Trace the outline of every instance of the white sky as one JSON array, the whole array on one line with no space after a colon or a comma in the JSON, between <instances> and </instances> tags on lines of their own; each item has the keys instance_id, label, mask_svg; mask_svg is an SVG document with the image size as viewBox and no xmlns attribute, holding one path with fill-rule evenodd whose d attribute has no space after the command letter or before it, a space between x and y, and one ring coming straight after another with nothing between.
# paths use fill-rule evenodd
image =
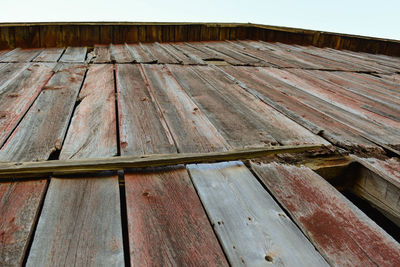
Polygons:
<instances>
[{"instance_id":1,"label":"white sky","mask_svg":"<svg viewBox=\"0 0 400 267\"><path fill-rule=\"evenodd\" d=\"M47 0L0 0L0 22L36 22L59 21L121 21L144 22L231 22L256 23L269 25L284 26L345 33L395 39L400 40L400 0L374 0L356 1L333 0L329 1L319 0L301 0L297 1L279 0L229 0L214 1L206 0L199 1L179 0L149 0L145 1L131 0L71 0L67 1Z\"/></svg>"}]
</instances>

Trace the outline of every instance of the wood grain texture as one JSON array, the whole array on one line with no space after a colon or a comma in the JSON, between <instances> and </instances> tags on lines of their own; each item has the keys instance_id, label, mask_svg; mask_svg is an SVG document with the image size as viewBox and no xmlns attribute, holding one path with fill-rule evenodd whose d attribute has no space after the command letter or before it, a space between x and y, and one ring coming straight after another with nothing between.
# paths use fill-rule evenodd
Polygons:
<instances>
[{"instance_id":1,"label":"wood grain texture","mask_svg":"<svg viewBox=\"0 0 400 267\"><path fill-rule=\"evenodd\" d=\"M118 181L117 176L99 179L95 178L75 179L68 179L52 178L48 191L27 262L27 266L58 266L62 265L73 266L124 266L123 255Z\"/></svg>"},{"instance_id":2,"label":"wood grain texture","mask_svg":"<svg viewBox=\"0 0 400 267\"><path fill-rule=\"evenodd\" d=\"M0 261L2 266L20 266L24 259L25 252L28 246L29 242L39 210L39 205L45 192L47 181L45 180L40 180L36 181L28 181L8 183L0 183Z\"/></svg>"},{"instance_id":3,"label":"wood grain texture","mask_svg":"<svg viewBox=\"0 0 400 267\"><path fill-rule=\"evenodd\" d=\"M6 140L30 106L34 101L50 78L53 74L54 64L30 64L27 66L18 64L19 68L13 73L11 68L4 68L5 72L10 74L10 76L14 76L14 74L19 74L13 79L7 81L0 85L0 145L3 145Z\"/></svg>"},{"instance_id":4,"label":"wood grain texture","mask_svg":"<svg viewBox=\"0 0 400 267\"><path fill-rule=\"evenodd\" d=\"M253 146L261 146L278 142L284 145L310 144L315 143L330 145L330 144L320 137L313 134L275 110L241 88L233 81L229 79L222 73L208 66L202 66L184 67L178 66L168 66L174 76L186 91L199 106L231 145L236 147Z\"/></svg>"},{"instance_id":5,"label":"wood grain texture","mask_svg":"<svg viewBox=\"0 0 400 267\"><path fill-rule=\"evenodd\" d=\"M61 58L60 58L59 62L72 63L84 63L86 58L87 48L85 47L68 47L65 51Z\"/></svg>"},{"instance_id":6,"label":"wood grain texture","mask_svg":"<svg viewBox=\"0 0 400 267\"><path fill-rule=\"evenodd\" d=\"M200 152L221 151L231 148L225 140L204 114L185 92L184 90L174 78L166 66L160 65L142 65L146 78L150 86L149 87L160 108L162 115L168 124L168 127L175 141L180 152Z\"/></svg>"},{"instance_id":7,"label":"wood grain texture","mask_svg":"<svg viewBox=\"0 0 400 267\"><path fill-rule=\"evenodd\" d=\"M159 153L172 153L176 152L174 142L169 132L168 128L159 111L157 106L153 100L153 97L148 90L147 83L144 79L141 73L141 69L137 65L119 64L116 67L117 87L118 97L120 138L121 144L121 155L139 155Z\"/></svg>"},{"instance_id":8,"label":"wood grain texture","mask_svg":"<svg viewBox=\"0 0 400 267\"><path fill-rule=\"evenodd\" d=\"M251 167L276 198L291 215L298 225L309 238L329 263L335 266L397 266L400 262L400 246L390 235L385 232L326 181L321 177L306 167L297 167L275 163L263 164L252 163Z\"/></svg>"},{"instance_id":9,"label":"wood grain texture","mask_svg":"<svg viewBox=\"0 0 400 267\"><path fill-rule=\"evenodd\" d=\"M33 59L34 62L56 62L59 60L65 49L63 48L45 48L38 56Z\"/></svg>"},{"instance_id":10,"label":"wood grain texture","mask_svg":"<svg viewBox=\"0 0 400 267\"><path fill-rule=\"evenodd\" d=\"M180 63L183 64L205 64L201 59L197 59L190 56L192 55L187 55L180 50L179 50L170 43L157 43L157 45L158 45L165 50Z\"/></svg>"},{"instance_id":11,"label":"wood grain texture","mask_svg":"<svg viewBox=\"0 0 400 267\"><path fill-rule=\"evenodd\" d=\"M115 45L111 44L110 47L111 58L112 62L121 63L131 63L135 60L128 48L127 45Z\"/></svg>"},{"instance_id":12,"label":"wood grain texture","mask_svg":"<svg viewBox=\"0 0 400 267\"><path fill-rule=\"evenodd\" d=\"M126 44L126 47L131 54L134 59L134 62L139 63L153 63L157 62L157 59L151 52L148 48L147 45L143 45L139 43L140 44Z\"/></svg>"},{"instance_id":13,"label":"wood grain texture","mask_svg":"<svg viewBox=\"0 0 400 267\"><path fill-rule=\"evenodd\" d=\"M159 45L159 43L142 43L144 44L140 44L142 48L148 52L151 56L157 60L157 63L166 64L178 64L179 62L178 60Z\"/></svg>"},{"instance_id":14,"label":"wood grain texture","mask_svg":"<svg viewBox=\"0 0 400 267\"><path fill-rule=\"evenodd\" d=\"M235 266L245 265L250 266L262 266L272 264L279 266L327 266L326 262L296 226L285 214L278 205L251 173L241 162L224 162L226 163L188 165L188 170L217 235L231 264Z\"/></svg>"},{"instance_id":15,"label":"wood grain texture","mask_svg":"<svg viewBox=\"0 0 400 267\"><path fill-rule=\"evenodd\" d=\"M18 48L8 53L0 59L0 62L29 62L37 56L42 50L43 49L20 49Z\"/></svg>"},{"instance_id":16,"label":"wood grain texture","mask_svg":"<svg viewBox=\"0 0 400 267\"><path fill-rule=\"evenodd\" d=\"M186 266L190 265L203 266L228 266L225 257L200 202L186 170L182 167L178 167L151 169L136 173L125 173L125 184L127 207L129 238L129 244L131 259L131 265L150 266Z\"/></svg>"},{"instance_id":17,"label":"wood grain texture","mask_svg":"<svg viewBox=\"0 0 400 267\"><path fill-rule=\"evenodd\" d=\"M97 64L90 66L78 98L80 102L76 108L60 155L60 159L103 157L110 157L117 154L116 123L113 65L107 65Z\"/></svg>"},{"instance_id":18,"label":"wood grain texture","mask_svg":"<svg viewBox=\"0 0 400 267\"><path fill-rule=\"evenodd\" d=\"M76 65L64 65L55 73L43 89L38 97L23 119L4 145L0 151L0 159L7 161L30 161L47 160L50 154L55 151L60 149L63 141L74 106L86 69L84 66Z\"/></svg>"},{"instance_id":19,"label":"wood grain texture","mask_svg":"<svg viewBox=\"0 0 400 267\"><path fill-rule=\"evenodd\" d=\"M96 45L94 48L94 56L93 63L107 63L111 62L111 55L110 48L109 46L101 45Z\"/></svg>"}]
</instances>

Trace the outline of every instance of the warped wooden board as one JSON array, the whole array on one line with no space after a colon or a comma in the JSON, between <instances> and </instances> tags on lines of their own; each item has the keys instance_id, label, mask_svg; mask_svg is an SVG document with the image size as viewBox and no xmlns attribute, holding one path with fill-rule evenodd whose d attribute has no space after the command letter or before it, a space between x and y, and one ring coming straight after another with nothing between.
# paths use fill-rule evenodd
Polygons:
<instances>
[{"instance_id":1,"label":"warped wooden board","mask_svg":"<svg viewBox=\"0 0 400 267\"><path fill-rule=\"evenodd\" d=\"M129 244L131 265L150 266L186 266L190 265L201 266L228 266L225 257L205 213L187 172L183 166L176 167L152 169L135 173L125 173L125 183L129 237Z\"/></svg>"},{"instance_id":2,"label":"warped wooden board","mask_svg":"<svg viewBox=\"0 0 400 267\"><path fill-rule=\"evenodd\" d=\"M146 82L143 77L141 68L137 65L129 64L118 64L116 67L116 81L118 97L119 122L121 155L139 155L159 153L172 153L177 152L173 139L169 132L168 128L151 94L147 88Z\"/></svg>"},{"instance_id":3,"label":"warped wooden board","mask_svg":"<svg viewBox=\"0 0 400 267\"><path fill-rule=\"evenodd\" d=\"M303 166L299 167L275 163L251 163L251 167L274 196L289 213L295 221L329 263L334 266L396 266L400 264L400 245L388 234L384 231L325 180L311 170Z\"/></svg>"},{"instance_id":4,"label":"warped wooden board","mask_svg":"<svg viewBox=\"0 0 400 267\"><path fill-rule=\"evenodd\" d=\"M316 71L294 69L286 71L294 74L296 79L301 79L301 83L304 84L304 88L307 88L307 91L320 98L325 100L353 113L359 114L359 115L384 124L389 125L400 130L400 99L398 104L391 101L385 101L368 94L362 94L358 91L351 88L347 88L345 89L330 82L326 82L321 76L321 71Z\"/></svg>"},{"instance_id":5,"label":"warped wooden board","mask_svg":"<svg viewBox=\"0 0 400 267\"><path fill-rule=\"evenodd\" d=\"M330 144L320 137L313 134L275 110L241 88L222 73L209 66L196 66L190 67L178 66L168 66L174 76L181 85L217 128L228 142L234 147L255 146L261 146L278 142L286 145L305 144L309 143L330 145Z\"/></svg>"},{"instance_id":6,"label":"warped wooden board","mask_svg":"<svg viewBox=\"0 0 400 267\"><path fill-rule=\"evenodd\" d=\"M166 51L180 63L183 64L187 65L194 64L205 64L201 59L195 58L187 55L180 50L179 50L174 46L172 44L166 43L155 43L158 45Z\"/></svg>"},{"instance_id":7,"label":"warped wooden board","mask_svg":"<svg viewBox=\"0 0 400 267\"><path fill-rule=\"evenodd\" d=\"M17 48L12 51L8 53L0 59L0 62L29 62L35 58L42 50L43 49L23 49Z\"/></svg>"},{"instance_id":8,"label":"warped wooden board","mask_svg":"<svg viewBox=\"0 0 400 267\"><path fill-rule=\"evenodd\" d=\"M358 148L369 150L371 151L380 150L376 145L361 137L359 132L336 120L320 112L319 110L300 102L296 98L278 91L276 87L270 84L256 73L261 71L253 67L238 67L225 66L217 68L222 71L245 90L258 98L302 126L310 130L312 133L320 135L332 143L343 147L347 147L351 149Z\"/></svg>"},{"instance_id":9,"label":"warped wooden board","mask_svg":"<svg viewBox=\"0 0 400 267\"><path fill-rule=\"evenodd\" d=\"M149 84L149 88L154 97L154 99L160 108L161 112L167 123L170 131L178 148L179 152L200 152L223 151L231 147L230 146L195 103L190 98L179 84L173 77L171 73L165 65L142 65L146 79Z\"/></svg>"},{"instance_id":10,"label":"warped wooden board","mask_svg":"<svg viewBox=\"0 0 400 267\"><path fill-rule=\"evenodd\" d=\"M233 65L246 65L246 63L236 59L232 57L215 50L208 47L206 42L192 42L188 43L185 43L186 45L191 47L194 49L198 50L207 55L206 58L202 58L203 60L214 61L214 60L221 61L221 60Z\"/></svg>"},{"instance_id":11,"label":"warped wooden board","mask_svg":"<svg viewBox=\"0 0 400 267\"><path fill-rule=\"evenodd\" d=\"M379 75L382 79L383 80L387 82L391 82L390 83L399 85L400 83L400 74L393 74L385 75L381 74ZM399 90L400 92L400 87Z\"/></svg>"},{"instance_id":12,"label":"warped wooden board","mask_svg":"<svg viewBox=\"0 0 400 267\"><path fill-rule=\"evenodd\" d=\"M115 103L114 82L113 65L96 64L90 66L78 98L80 102L76 108L60 155L60 159L78 158L109 157L117 155L116 130L116 118Z\"/></svg>"},{"instance_id":13,"label":"warped wooden board","mask_svg":"<svg viewBox=\"0 0 400 267\"><path fill-rule=\"evenodd\" d=\"M34 223L37 218L40 203L46 190L47 180L37 180L35 181L27 181L8 183L0 183L0 262L2 266L21 266L24 259L25 251L27 250L30 238L34 228Z\"/></svg>"},{"instance_id":14,"label":"warped wooden board","mask_svg":"<svg viewBox=\"0 0 400 267\"><path fill-rule=\"evenodd\" d=\"M205 57L206 59L207 55L197 50L187 46L183 43L177 42L179 43L170 43L169 45L180 53L183 54L196 64L207 64L202 59L204 55L204 59Z\"/></svg>"},{"instance_id":15,"label":"warped wooden board","mask_svg":"<svg viewBox=\"0 0 400 267\"><path fill-rule=\"evenodd\" d=\"M110 47L111 58L112 62L121 63L130 63L134 62L134 58L130 52L127 46L128 45L121 45L123 44L117 45L115 45L111 44Z\"/></svg>"},{"instance_id":16,"label":"warped wooden board","mask_svg":"<svg viewBox=\"0 0 400 267\"><path fill-rule=\"evenodd\" d=\"M264 65L262 60L261 60L256 57L255 57L241 53L235 49L230 46L227 42L204 42L205 46L209 48L227 56L235 59L239 61L243 64L245 65L258 66Z\"/></svg>"},{"instance_id":17,"label":"warped wooden board","mask_svg":"<svg viewBox=\"0 0 400 267\"><path fill-rule=\"evenodd\" d=\"M117 175L107 178L87 177L83 179L68 179L52 178L50 183L27 262L27 266L58 266L63 265L70 266L74 265L81 266L124 266L122 242L119 188Z\"/></svg>"},{"instance_id":18,"label":"warped wooden board","mask_svg":"<svg viewBox=\"0 0 400 267\"><path fill-rule=\"evenodd\" d=\"M380 210L385 215L399 226L400 226L400 162L395 158L385 160L381 160L373 158L362 158L352 155L352 159L363 165L357 172L357 178L351 189L358 196L365 199Z\"/></svg>"},{"instance_id":19,"label":"warped wooden board","mask_svg":"<svg viewBox=\"0 0 400 267\"><path fill-rule=\"evenodd\" d=\"M38 56L33 59L34 62L56 62L59 60L65 49L63 48L45 48Z\"/></svg>"},{"instance_id":20,"label":"warped wooden board","mask_svg":"<svg viewBox=\"0 0 400 267\"><path fill-rule=\"evenodd\" d=\"M179 62L177 59L166 50L159 45L159 43L142 43L140 44L141 48L150 54L152 58L156 59L157 63L168 64L178 64Z\"/></svg>"},{"instance_id":21,"label":"warped wooden board","mask_svg":"<svg viewBox=\"0 0 400 267\"><path fill-rule=\"evenodd\" d=\"M18 66L22 69L17 70L20 74L10 81L10 82L0 85L0 145L3 145L8 137L34 101L50 78L53 74L54 64L39 64L35 63L28 66ZM22 73L18 71L23 70Z\"/></svg>"},{"instance_id":22,"label":"warped wooden board","mask_svg":"<svg viewBox=\"0 0 400 267\"><path fill-rule=\"evenodd\" d=\"M40 94L23 119L4 145L0 151L0 160L7 161L30 161L47 160L51 153L60 149L62 144L80 87L86 70L86 66L77 65L62 65L43 88Z\"/></svg>"},{"instance_id":23,"label":"warped wooden board","mask_svg":"<svg viewBox=\"0 0 400 267\"><path fill-rule=\"evenodd\" d=\"M326 262L296 226L285 214L279 206L246 167L240 162L224 162L226 163L188 165L187 167L197 191L200 197L222 246L232 266L244 265L249 266L260 266L272 264L279 266L327 266Z\"/></svg>"},{"instance_id":24,"label":"warped wooden board","mask_svg":"<svg viewBox=\"0 0 400 267\"><path fill-rule=\"evenodd\" d=\"M75 177L71 179L52 178L44 204L26 266L82 265L97 266L123 266L124 262L122 238L119 186L117 174L107 177ZM117 154L116 125L113 66L109 64L105 65L96 64L90 66L84 83L79 95L80 102L76 109L60 154L60 160L100 157L111 157Z\"/></svg>"},{"instance_id":25,"label":"warped wooden board","mask_svg":"<svg viewBox=\"0 0 400 267\"><path fill-rule=\"evenodd\" d=\"M103 63L107 63L111 62L111 56L110 47L105 45L95 45L94 50L94 55L93 63L99 63L99 64Z\"/></svg>"},{"instance_id":26,"label":"warped wooden board","mask_svg":"<svg viewBox=\"0 0 400 267\"><path fill-rule=\"evenodd\" d=\"M84 63L86 58L87 48L88 47L68 47L65 51L61 58L60 58L59 62L72 63Z\"/></svg>"},{"instance_id":27,"label":"warped wooden board","mask_svg":"<svg viewBox=\"0 0 400 267\"><path fill-rule=\"evenodd\" d=\"M144 47L140 44L124 44L126 45L126 49L129 51L133 58L133 61L139 63L155 63L157 62L157 58L153 56L151 52L145 47Z\"/></svg>"}]
</instances>

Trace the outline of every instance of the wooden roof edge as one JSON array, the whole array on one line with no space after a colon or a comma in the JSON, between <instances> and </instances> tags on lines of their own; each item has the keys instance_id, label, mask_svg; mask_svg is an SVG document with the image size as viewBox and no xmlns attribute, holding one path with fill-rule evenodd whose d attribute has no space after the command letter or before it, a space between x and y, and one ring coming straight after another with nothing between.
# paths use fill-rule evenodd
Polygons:
<instances>
[{"instance_id":1,"label":"wooden roof edge","mask_svg":"<svg viewBox=\"0 0 400 267\"><path fill-rule=\"evenodd\" d=\"M97 44L149 42L211 41L245 39L279 42L290 44L309 45L377 54L384 54L392 56L400 56L400 41L396 40L329 32L286 27L246 23L208 23L186 22L33 22L31 23L0 23L0 49L9 49L17 47L29 48L73 46L87 46L91 47Z\"/></svg>"}]
</instances>

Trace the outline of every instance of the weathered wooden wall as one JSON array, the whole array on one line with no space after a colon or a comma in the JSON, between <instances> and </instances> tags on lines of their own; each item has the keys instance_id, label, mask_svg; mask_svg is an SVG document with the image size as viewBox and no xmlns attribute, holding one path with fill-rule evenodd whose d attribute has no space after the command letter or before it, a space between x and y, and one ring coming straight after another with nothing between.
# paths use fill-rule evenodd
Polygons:
<instances>
[{"instance_id":1,"label":"weathered wooden wall","mask_svg":"<svg viewBox=\"0 0 400 267\"><path fill-rule=\"evenodd\" d=\"M317 31L292 28L280 27L252 24L200 23L159 23L97 22L66 23L8 23L0 24L0 49L6 49L18 47L28 48L47 47L80 46L87 46L92 47L96 44L112 44L147 42L167 42L226 40L247 39L269 41L303 45L313 45L319 47L329 47L337 49L344 49L363 52L400 56L400 41Z\"/></svg>"}]
</instances>

